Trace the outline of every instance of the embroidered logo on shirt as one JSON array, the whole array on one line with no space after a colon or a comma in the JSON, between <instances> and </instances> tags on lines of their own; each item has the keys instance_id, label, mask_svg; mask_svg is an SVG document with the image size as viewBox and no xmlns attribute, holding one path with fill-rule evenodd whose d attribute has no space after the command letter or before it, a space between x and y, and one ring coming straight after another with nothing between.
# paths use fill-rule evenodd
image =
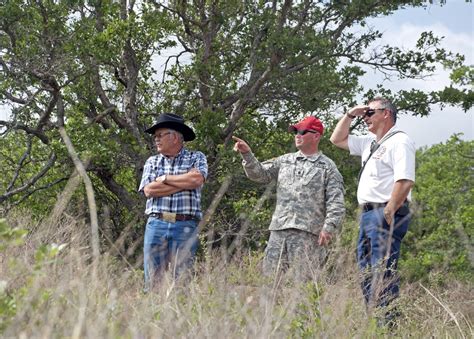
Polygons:
<instances>
[{"instance_id":1,"label":"embroidered logo on shirt","mask_svg":"<svg viewBox=\"0 0 474 339\"><path fill-rule=\"evenodd\" d=\"M387 149L384 145L381 145L374 154L373 157L375 159L380 160L383 156L385 153Z\"/></svg>"}]
</instances>

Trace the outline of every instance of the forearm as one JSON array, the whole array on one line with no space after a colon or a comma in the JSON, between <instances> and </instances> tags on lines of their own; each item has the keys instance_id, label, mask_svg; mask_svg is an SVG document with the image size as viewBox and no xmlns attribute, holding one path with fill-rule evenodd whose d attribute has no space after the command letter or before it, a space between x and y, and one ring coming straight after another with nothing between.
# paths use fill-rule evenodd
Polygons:
<instances>
[{"instance_id":1,"label":"forearm","mask_svg":"<svg viewBox=\"0 0 474 339\"><path fill-rule=\"evenodd\" d=\"M244 162L242 162L245 174L250 180L261 183L267 183L271 182L272 178L271 174L264 167L255 157L252 152L247 152L249 153L241 154Z\"/></svg>"},{"instance_id":2,"label":"forearm","mask_svg":"<svg viewBox=\"0 0 474 339\"><path fill-rule=\"evenodd\" d=\"M189 172L184 174L176 175L166 175L166 184L173 187L178 188L181 190L190 190L195 189L203 185L204 181L203 176L198 170L194 169Z\"/></svg>"},{"instance_id":3,"label":"forearm","mask_svg":"<svg viewBox=\"0 0 474 339\"><path fill-rule=\"evenodd\" d=\"M352 120L347 114L343 114L345 115L340 119L335 128L330 138L331 142L338 147L348 150L349 149L348 144L348 139L350 127Z\"/></svg>"},{"instance_id":4,"label":"forearm","mask_svg":"<svg viewBox=\"0 0 474 339\"><path fill-rule=\"evenodd\" d=\"M149 198L154 198L159 197L168 196L183 190L183 189L169 185L164 183L160 183L155 181L156 182L152 182L144 187L143 191L146 197Z\"/></svg>"},{"instance_id":5,"label":"forearm","mask_svg":"<svg viewBox=\"0 0 474 339\"><path fill-rule=\"evenodd\" d=\"M414 183L410 180L405 179L395 182L394 187L392 191L391 197L387 205L389 211L394 212L400 208L403 203L406 199Z\"/></svg>"},{"instance_id":6,"label":"forearm","mask_svg":"<svg viewBox=\"0 0 474 339\"><path fill-rule=\"evenodd\" d=\"M341 202L330 207L330 208L327 212L325 220L323 227L323 230L330 233L333 233L340 230L341 229L345 214L345 207L343 202Z\"/></svg>"},{"instance_id":7,"label":"forearm","mask_svg":"<svg viewBox=\"0 0 474 339\"><path fill-rule=\"evenodd\" d=\"M327 186L327 190L326 199L326 214L323 229L324 231L332 233L337 231L341 229L343 221L345 216L344 191L342 183L337 182Z\"/></svg>"}]
</instances>

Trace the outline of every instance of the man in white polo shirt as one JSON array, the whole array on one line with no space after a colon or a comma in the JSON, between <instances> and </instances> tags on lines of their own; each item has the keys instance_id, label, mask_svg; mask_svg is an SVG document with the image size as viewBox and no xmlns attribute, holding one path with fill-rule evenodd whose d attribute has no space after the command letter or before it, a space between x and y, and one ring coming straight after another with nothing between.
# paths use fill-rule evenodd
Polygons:
<instances>
[{"instance_id":1,"label":"man in white polo shirt","mask_svg":"<svg viewBox=\"0 0 474 339\"><path fill-rule=\"evenodd\" d=\"M410 218L408 202L411 198L411 191L415 178L415 146L412 140L403 132L396 128L397 108L388 100L378 96L365 105L359 105L352 108L339 121L330 139L333 144L343 149L349 150L352 155L361 156L362 163L357 194L358 201L362 208L362 212L357 249L357 259L360 270L364 274L361 285L367 306L372 307L386 307L399 293L399 279L396 274L397 262L399 258L401 242L407 231ZM366 136L349 135L349 130L352 120L357 117L361 117L367 125L370 134ZM387 310L384 321L392 321L394 313Z\"/></svg>"}]
</instances>

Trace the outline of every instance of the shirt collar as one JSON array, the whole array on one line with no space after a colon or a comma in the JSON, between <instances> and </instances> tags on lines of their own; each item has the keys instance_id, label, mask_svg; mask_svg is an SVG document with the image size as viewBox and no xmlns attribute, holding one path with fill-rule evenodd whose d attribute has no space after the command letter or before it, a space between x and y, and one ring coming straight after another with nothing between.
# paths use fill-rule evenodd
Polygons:
<instances>
[{"instance_id":1,"label":"shirt collar","mask_svg":"<svg viewBox=\"0 0 474 339\"><path fill-rule=\"evenodd\" d=\"M296 153L296 159L301 159L308 160L312 162L314 162L318 160L322 153L323 152L319 151L317 153L308 156L304 154L300 151L299 151L297 152Z\"/></svg>"},{"instance_id":2,"label":"shirt collar","mask_svg":"<svg viewBox=\"0 0 474 339\"><path fill-rule=\"evenodd\" d=\"M397 125L393 125L395 126L391 126L393 127L388 131L387 132L383 137L384 137L390 133L396 131L400 130L399 129Z\"/></svg>"},{"instance_id":3,"label":"shirt collar","mask_svg":"<svg viewBox=\"0 0 474 339\"><path fill-rule=\"evenodd\" d=\"M164 155L160 154L163 157L161 158L170 159L168 160L179 158L183 156L184 154L185 156L186 151L184 147L183 146L179 152L178 152L176 156L172 157L168 157Z\"/></svg>"},{"instance_id":4,"label":"shirt collar","mask_svg":"<svg viewBox=\"0 0 474 339\"><path fill-rule=\"evenodd\" d=\"M383 141L386 136L393 132L397 131L401 131L400 130L397 125L395 125L387 131L382 137L379 141L378 143L382 143L380 142ZM374 142L376 139L376 135L372 133L371 133L373 137Z\"/></svg>"}]
</instances>

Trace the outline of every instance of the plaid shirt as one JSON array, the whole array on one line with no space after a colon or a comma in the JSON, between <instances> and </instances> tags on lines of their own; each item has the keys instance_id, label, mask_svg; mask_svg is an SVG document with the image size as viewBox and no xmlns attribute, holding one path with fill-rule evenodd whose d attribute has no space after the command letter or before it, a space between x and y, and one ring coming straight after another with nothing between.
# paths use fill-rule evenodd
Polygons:
<instances>
[{"instance_id":1,"label":"plaid shirt","mask_svg":"<svg viewBox=\"0 0 474 339\"><path fill-rule=\"evenodd\" d=\"M186 174L190 169L195 168L199 170L205 179L208 173L207 161L205 156L202 152L196 151L192 151L182 148L178 155L172 159L160 154L152 156L146 161L139 189L139 192L143 192L145 186L154 181L158 177L165 174L170 175ZM167 196L147 198L145 214L168 212L182 214L195 215L198 219L202 218L201 205L201 193L202 187L190 190L184 190Z\"/></svg>"}]
</instances>

